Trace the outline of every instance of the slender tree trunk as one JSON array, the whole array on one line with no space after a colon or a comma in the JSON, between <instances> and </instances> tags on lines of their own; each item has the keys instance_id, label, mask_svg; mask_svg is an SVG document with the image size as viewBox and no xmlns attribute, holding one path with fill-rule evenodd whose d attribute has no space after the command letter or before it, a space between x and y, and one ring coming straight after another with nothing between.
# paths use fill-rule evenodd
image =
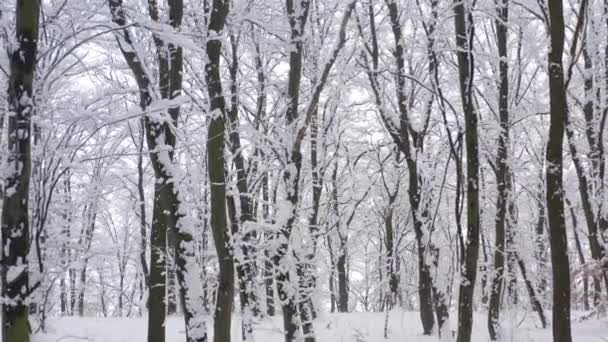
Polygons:
<instances>
[{"instance_id":1,"label":"slender tree trunk","mask_svg":"<svg viewBox=\"0 0 608 342\"><path fill-rule=\"evenodd\" d=\"M605 188L602 181L604 176L603 137L604 122L599 117L595 117L596 111L599 115L599 110L594 110L595 105L593 100L596 96L593 75L594 65L593 60L589 54L587 48L587 39L583 39L584 75L584 81L585 99L588 99L584 104L583 111L586 123L586 127L585 131L590 150L589 157L591 164L591 185L590 193L597 198L602 198ZM602 253L598 248L599 244L597 231L590 229L588 224L588 238L593 260ZM594 292L593 301L594 306L600 305L601 289L600 277L594 274L593 279ZM602 228L603 217L602 213L598 211L599 218L597 222L600 232L606 230ZM584 274L584 286L586 292L588 289L588 277ZM608 1L604 1L606 11L608 11ZM608 111L604 110L602 115L605 117ZM579 240L576 245L578 251L580 242ZM585 303L588 304L588 299L585 295ZM574 236L578 240L578 233ZM608 56L608 47L605 55ZM606 281L605 271L603 276ZM581 198L585 195L581 192ZM582 254L579 251L579 259ZM608 78L606 84L608 88ZM606 288L608 292L608 282ZM608 17L606 21L608 25Z\"/></svg>"},{"instance_id":2,"label":"slender tree trunk","mask_svg":"<svg viewBox=\"0 0 608 342\"><path fill-rule=\"evenodd\" d=\"M545 297L547 290L547 280L545 274L547 254L545 231L546 217L545 205L542 200L543 194L542 187L539 183L538 219L535 228L535 258L539 272L538 280L536 286L540 296ZM539 174L539 179L543 180L542 174ZM541 169L540 173L542 173Z\"/></svg>"},{"instance_id":3,"label":"slender tree trunk","mask_svg":"<svg viewBox=\"0 0 608 342\"><path fill-rule=\"evenodd\" d=\"M331 236L328 233L327 238L327 242L330 260L330 266L328 283L330 294L330 312L332 313L336 312L338 300L337 299L335 287L336 263L333 249ZM382 278L379 282L382 283Z\"/></svg>"},{"instance_id":4,"label":"slender tree trunk","mask_svg":"<svg viewBox=\"0 0 608 342\"><path fill-rule=\"evenodd\" d=\"M275 307L274 284L273 264L269 257L270 257L269 253L265 251L266 259L264 263L264 281L266 297L266 314L271 317L275 316ZM270 212L270 208L269 204L270 200L269 193L269 186L268 173L264 173L262 181L263 213L265 223L269 223ZM265 239L270 240L268 236L264 236Z\"/></svg>"},{"instance_id":5,"label":"slender tree trunk","mask_svg":"<svg viewBox=\"0 0 608 342\"><path fill-rule=\"evenodd\" d=\"M255 293L255 275L254 258L255 252L253 245L256 235L254 231L245 231L245 223L254 221L252 201L247 180L246 160L241 151L241 142L239 128L239 93L237 76L239 71L238 54L238 39L235 33L230 33L230 41L232 58L229 71L231 81L230 86L230 109L226 112L229 125L228 133L230 150L233 157L233 162L236 173L236 186L239 193L240 215L233 220L233 234L240 233L240 249L242 256L242 260L235 259L239 286L239 296L241 305L242 321L242 336L244 341L253 339L252 322L253 317L258 315L259 310Z\"/></svg>"},{"instance_id":6,"label":"slender tree trunk","mask_svg":"<svg viewBox=\"0 0 608 342\"><path fill-rule=\"evenodd\" d=\"M524 262L516 253L517 262L520 270L527 290L530 298L530 302L534 311L536 311L539 316L543 329L547 327L547 323L543 309L534 287L532 281L529 280Z\"/></svg>"},{"instance_id":7,"label":"slender tree trunk","mask_svg":"<svg viewBox=\"0 0 608 342\"><path fill-rule=\"evenodd\" d=\"M492 275L489 273L488 266L490 263L487 249L488 249L487 245L489 244L486 239L482 230L480 233L481 235L481 249L483 257L483 263L480 267L481 275L481 281L482 299L481 297L482 304L487 305L489 300L489 292L491 292L491 288L488 292L488 277Z\"/></svg>"},{"instance_id":8,"label":"slender tree trunk","mask_svg":"<svg viewBox=\"0 0 608 342\"><path fill-rule=\"evenodd\" d=\"M283 174L283 179L286 187L289 216L279 232L281 241L273 257L273 263L277 272L276 277L277 293L282 305L284 335L286 342L291 342L295 340L298 328L297 319L297 308L294 291L290 291L291 284L296 283L291 277L289 271L284 269L281 264L288 251L289 241L297 215L297 210L299 198L299 187L302 163L302 154L299 146L285 146L287 154L285 170ZM302 38L308 17L310 6L310 0L295 1L291 0L285 0L291 35L290 40L289 69L287 90L288 102L286 116L287 129L291 130L298 117L299 96L303 62L303 43Z\"/></svg>"},{"instance_id":9,"label":"slender tree trunk","mask_svg":"<svg viewBox=\"0 0 608 342\"><path fill-rule=\"evenodd\" d=\"M465 119L465 141L467 160L467 174L466 178L467 190L466 204L467 214L467 234L464 255L461 266L462 279L460 285L458 308L459 319L458 326L457 342L471 342L473 319L473 308L474 292L477 275L477 266L479 250L480 215L479 188L479 165L477 124L478 120L473 97L474 59L473 50L474 28L471 4L467 1L461 0L455 0L454 5L456 38L461 98Z\"/></svg>"},{"instance_id":10,"label":"slender tree trunk","mask_svg":"<svg viewBox=\"0 0 608 342\"><path fill-rule=\"evenodd\" d=\"M266 78L259 41L254 38L255 52L255 60L257 71L257 85L258 83L256 106L256 116L260 121L265 119L266 115L266 102L267 98L266 89ZM264 262L264 282L266 298L266 314L272 318L275 314L274 287L274 281L273 264L270 259L270 255L267 250L264 252L266 260ZM264 224L270 224L270 208L271 202L269 184L269 170L262 173L262 212ZM264 237L267 241L273 239L266 236L267 232ZM263 158L264 154L260 151L259 155ZM264 134L268 133L265 130Z\"/></svg>"},{"instance_id":11,"label":"slender tree trunk","mask_svg":"<svg viewBox=\"0 0 608 342\"><path fill-rule=\"evenodd\" d=\"M400 151L404 154L408 170L409 183L408 194L415 229L418 257L418 290L420 305L420 314L424 335L431 335L435 324L434 315L433 287L430 269L430 262L426 261L427 249L427 242L423 237L430 232L425 230L424 223L428 212L425 204L421 202L421 190L420 185L423 176L418 168L417 155L422 152L424 132L416 132L410 123L405 85L406 81L405 72L405 52L403 44L403 35L399 15L399 9L396 2L387 0L386 4L388 8L390 20L394 41L394 56L396 64L396 92L400 126L396 127L383 109L377 75L379 54L373 5L369 5L370 24L372 40L371 57L373 66L369 67L368 75L383 122ZM434 30L434 25L431 25L431 30ZM394 277L391 282L395 281Z\"/></svg>"},{"instance_id":12,"label":"slender tree trunk","mask_svg":"<svg viewBox=\"0 0 608 342\"><path fill-rule=\"evenodd\" d=\"M346 242L341 236L340 243L340 254L339 254L336 266L338 278L338 311L345 313L349 312L348 297L349 292L348 285L348 274L346 268L347 253Z\"/></svg>"},{"instance_id":13,"label":"slender tree trunk","mask_svg":"<svg viewBox=\"0 0 608 342\"><path fill-rule=\"evenodd\" d=\"M139 206L140 214L139 212L140 243L140 249L139 253L141 269L146 289L149 285L149 275L148 266L146 260L146 249L147 243L146 222L145 198L144 187L144 177L143 156L143 152L145 133L145 124L143 118L140 121L140 126L138 150L138 158L137 162L138 176L138 182L137 182Z\"/></svg>"},{"instance_id":14,"label":"slender tree trunk","mask_svg":"<svg viewBox=\"0 0 608 342\"><path fill-rule=\"evenodd\" d=\"M34 114L34 104L32 86L36 65L39 18L39 0L16 0L16 45L10 53L10 72L8 92L9 115L8 120L8 151L7 174L2 209L1 226L2 244L2 296L5 300L2 305L2 340L13 342L29 342L28 299L31 290L29 282L28 255L30 241L29 220L29 190L31 166L31 119Z\"/></svg>"},{"instance_id":15,"label":"slender tree trunk","mask_svg":"<svg viewBox=\"0 0 608 342\"><path fill-rule=\"evenodd\" d=\"M582 270L581 274L583 279L583 300L584 310L588 311L590 309L589 300L589 296L588 292L589 288L589 278L584 269L586 263L585 258L582 247L579 237L578 232L578 222L575 213L574 209L569 201L566 197L565 202L569 209L572 222L572 227L575 244L579 260ZM597 281L597 285L600 286L599 281Z\"/></svg>"},{"instance_id":16,"label":"slender tree trunk","mask_svg":"<svg viewBox=\"0 0 608 342\"><path fill-rule=\"evenodd\" d=\"M229 228L227 223L226 196L225 162L224 158L226 105L224 100L220 74L220 68L221 40L208 36L206 47L208 60L205 69L210 105L209 112L213 114L208 123L208 136L207 141L209 178L211 189L211 227L213 234L215 246L219 261L218 286L216 296L216 306L214 314L214 342L231 342L231 324L233 300L235 288L234 279L234 263ZM225 22L229 9L229 3L222 0L214 0L211 9L208 31L212 34L220 34L224 29Z\"/></svg>"},{"instance_id":17,"label":"slender tree trunk","mask_svg":"<svg viewBox=\"0 0 608 342\"><path fill-rule=\"evenodd\" d=\"M185 320L187 341L201 341L206 339L206 328L196 311L198 306L193 303L197 298L193 284L186 284L187 272L195 268L192 233L178 223L183 214L179 212L178 190L173 180L173 159L176 137L173 128L177 127L180 109L178 105L171 105L167 111L170 120L159 120L151 116L145 116L146 136L155 177L151 231L151 253L149 287L148 334L148 342L165 342L165 324L166 307L165 300L166 284L165 265L168 233L175 234L175 252L176 274ZM132 72L140 92L140 107L144 112L152 102L152 86L141 59L137 54L130 34L127 28L126 18L121 0L108 0L113 23L123 28L121 35L116 35L117 42L124 58ZM160 82L159 87L161 98L171 100L181 95L182 70L182 49L171 43L166 45L162 39L154 34L154 40L157 50ZM180 30L183 13L183 0L168 0L169 23L176 31ZM157 2L150 0L148 6L150 16L153 21L159 22ZM158 150L157 146L169 146L170 150Z\"/></svg>"},{"instance_id":18,"label":"slender tree trunk","mask_svg":"<svg viewBox=\"0 0 608 342\"><path fill-rule=\"evenodd\" d=\"M86 282L87 270L88 258L84 258L86 259L83 262L83 266L80 272L80 288L78 296L78 314L79 318L84 316L85 302Z\"/></svg>"},{"instance_id":19,"label":"slender tree trunk","mask_svg":"<svg viewBox=\"0 0 608 342\"><path fill-rule=\"evenodd\" d=\"M496 223L494 263L494 276L490 293L488 320L488 329L491 340L497 340L499 336L498 327L500 316L500 308L505 278L505 244L510 224L509 220L511 195L512 190L511 183L511 174L509 164L509 129L510 125L509 116L509 86L507 44L508 6L508 0L501 0L497 5L496 33L499 56L499 105L500 131L498 139L498 149L496 163L497 197L495 225Z\"/></svg>"},{"instance_id":20,"label":"slender tree trunk","mask_svg":"<svg viewBox=\"0 0 608 342\"><path fill-rule=\"evenodd\" d=\"M550 25L549 79L550 95L550 108L551 116L549 134L546 153L546 195L549 223L552 267L553 275L553 342L572 342L570 318L570 279L569 262L564 214L563 163L563 139L567 114L566 96L562 58L564 46L564 28L563 5L561 0L548 1Z\"/></svg>"}]
</instances>

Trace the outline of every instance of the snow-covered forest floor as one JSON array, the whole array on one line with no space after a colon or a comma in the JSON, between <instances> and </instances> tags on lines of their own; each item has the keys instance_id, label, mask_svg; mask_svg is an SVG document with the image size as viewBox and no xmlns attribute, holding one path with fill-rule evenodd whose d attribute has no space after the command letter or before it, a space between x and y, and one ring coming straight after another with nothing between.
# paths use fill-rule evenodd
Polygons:
<instances>
[{"instance_id":1,"label":"snow-covered forest floor","mask_svg":"<svg viewBox=\"0 0 608 342\"><path fill-rule=\"evenodd\" d=\"M318 342L415 342L438 341L437 336L422 337L418 312L394 311L390 313L388 325L388 338L384 339L385 313L322 314L315 322ZM32 342L146 342L146 318L69 318L53 318L48 323L47 332L35 334ZM538 342L551 341L551 329L540 329L536 317L531 313L520 313L504 312L506 319L502 324L502 342ZM608 319L592 320L573 323L573 341L580 342L608 341ZM280 316L257 323L255 330L255 341L260 342L283 342L282 324ZM172 317L168 319L166 341L184 341L184 330L182 317ZM489 341L485 313L476 313L474 325L473 341ZM232 341L241 341L239 319L235 316L232 326ZM451 330L456 331L456 313L452 312ZM441 341L453 341L450 337Z\"/></svg>"}]
</instances>

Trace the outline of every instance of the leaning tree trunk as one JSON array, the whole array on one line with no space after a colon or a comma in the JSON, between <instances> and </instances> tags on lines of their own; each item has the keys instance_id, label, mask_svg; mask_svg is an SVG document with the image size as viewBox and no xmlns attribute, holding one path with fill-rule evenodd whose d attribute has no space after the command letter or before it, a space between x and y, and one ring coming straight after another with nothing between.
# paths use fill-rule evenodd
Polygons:
<instances>
[{"instance_id":1,"label":"leaning tree trunk","mask_svg":"<svg viewBox=\"0 0 608 342\"><path fill-rule=\"evenodd\" d=\"M546 151L546 197L549 222L552 267L553 277L553 342L572 342L570 318L570 275L564 207L563 168L563 139L567 114L567 107L562 58L564 46L564 28L563 5L561 0L548 1L550 25L549 78L550 96L550 121L549 138Z\"/></svg>"},{"instance_id":2,"label":"leaning tree trunk","mask_svg":"<svg viewBox=\"0 0 608 342\"><path fill-rule=\"evenodd\" d=\"M395 1L385 0L389 11L390 22L394 40L394 56L396 64L396 92L400 126L396 126L383 108L378 81L378 64L379 56L378 41L376 33L374 12L373 5L369 5L370 24L372 45L370 51L373 66L368 70L368 77L374 93L377 107L386 128L400 151L405 157L408 170L409 183L408 192L416 239L418 256L418 290L420 305L420 315L423 328L423 334L428 335L432 334L435 323L434 315L433 284L430 267L432 263L427 258L427 250L435 247L429 242L425 241L424 236L429 234L424 225L428 212L425 203L421 203L421 183L423 176L417 161L417 154L422 152L425 130L419 132L414 129L410 122L408 106L408 98L405 87L406 83L405 66L406 58L403 43L403 34L399 16L399 9ZM430 25L431 30L434 30L434 25ZM443 322L444 318L442 316L439 320Z\"/></svg>"},{"instance_id":3,"label":"leaning tree trunk","mask_svg":"<svg viewBox=\"0 0 608 342\"><path fill-rule=\"evenodd\" d=\"M186 329L186 338L188 342L206 340L206 328L196 311L199 307L192 302L198 299L196 286L187 283L187 279L194 279L186 273L195 269L194 260L194 249L191 232L178 223L183 214L179 212L179 194L173 180L173 158L176 141L174 130L177 126L179 115L179 106L172 105L167 109L169 120L159 120L151 116L144 116L144 122L148 146L155 175L152 221L150 238L151 242L151 251L149 283L148 320L148 342L165 342L165 319L166 313L165 294L166 284L165 265L167 246L167 235L170 231L175 238L175 247L176 276L180 287L179 291L183 309ZM135 79L139 90L141 110L145 112L152 102L154 90L128 29L122 0L108 0L113 23L123 28L121 34L115 36L121 52ZM182 49L171 43L167 45L158 36L154 35L154 42L157 48L160 85L160 93L163 99L171 100L180 95L182 78ZM183 13L183 0L169 0L168 4L169 12L169 24L176 30L180 29ZM148 0L148 7L152 20L159 21L159 16L156 1ZM158 150L158 146L169 146L170 150Z\"/></svg>"},{"instance_id":4,"label":"leaning tree trunk","mask_svg":"<svg viewBox=\"0 0 608 342\"><path fill-rule=\"evenodd\" d=\"M583 279L583 309L586 311L590 310L589 295L589 277L587 273L584 269L586 263L584 254L581 242L578 233L578 223L575 211L569 200L566 197L565 202L569 209L572 225L573 235L576 249L580 264L583 271L581 275ZM596 282L599 288L599 281Z\"/></svg>"},{"instance_id":5,"label":"leaning tree trunk","mask_svg":"<svg viewBox=\"0 0 608 342\"><path fill-rule=\"evenodd\" d=\"M474 28L472 10L469 3L461 0L455 0L454 4L456 37L461 99L465 118L465 141L467 160L467 175L466 179L467 189L466 207L467 213L467 235L464 254L464 258L461 262L461 268L462 280L460 284L458 310L459 316L457 342L471 342L473 319L473 306L474 292L477 274L477 266L479 250L480 217L479 194L479 165L477 124L478 120L473 97L474 58L473 51Z\"/></svg>"},{"instance_id":6,"label":"leaning tree trunk","mask_svg":"<svg viewBox=\"0 0 608 342\"><path fill-rule=\"evenodd\" d=\"M39 0L17 0L16 5L16 46L10 53L10 75L8 93L9 114L8 119L8 154L7 173L1 222L2 247L2 296L5 300L2 305L2 341L19 342L29 342L28 306L27 300L32 290L29 283L28 256L30 236L29 227L28 204L31 164L31 119L34 112L34 104L32 86L36 65L39 18Z\"/></svg>"}]
</instances>

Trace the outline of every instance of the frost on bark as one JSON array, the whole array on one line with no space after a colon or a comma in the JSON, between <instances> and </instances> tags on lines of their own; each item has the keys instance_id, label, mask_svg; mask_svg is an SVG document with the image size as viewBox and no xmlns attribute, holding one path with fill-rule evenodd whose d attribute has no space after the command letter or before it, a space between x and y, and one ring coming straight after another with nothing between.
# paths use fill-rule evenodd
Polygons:
<instances>
[{"instance_id":1,"label":"frost on bark","mask_svg":"<svg viewBox=\"0 0 608 342\"><path fill-rule=\"evenodd\" d=\"M8 117L8 153L6 185L4 196L1 222L2 248L2 296L4 300L2 306L2 341L29 342L30 327L28 321L28 305L27 300L32 290L29 283L28 256L30 241L28 205L31 165L31 120L34 113L34 107L32 87L36 64L39 18L39 0L17 0L16 5L16 43L10 52L10 73L8 93L9 112Z\"/></svg>"},{"instance_id":2,"label":"frost on bark","mask_svg":"<svg viewBox=\"0 0 608 342\"><path fill-rule=\"evenodd\" d=\"M206 326L197 311L201 309L195 303L198 299L195 279L199 276L194 267L194 244L190 227L184 220L185 214L180 207L179 192L175 183L174 152L176 141L175 129L178 123L180 111L179 105L171 104L166 113L144 116L144 123L147 142L155 177L151 231L150 236L151 245L149 270L148 335L148 342L165 342L166 296L166 281L167 238L171 233L175 254L176 278L179 285L179 295L184 313L187 341L206 341ZM172 43L166 43L154 33L154 41L158 56L159 94L156 93L140 56L138 56L130 33L126 26L126 19L122 0L108 0L109 7L113 23L123 28L116 36L119 48L137 83L140 97L140 107L144 112L149 108L155 98L173 100L181 94L182 80L182 48ZM174 30L180 31L183 13L183 0L178 0L168 0L169 23ZM159 21L159 15L156 1L148 0L149 14L152 20Z\"/></svg>"},{"instance_id":3,"label":"frost on bark","mask_svg":"<svg viewBox=\"0 0 608 342\"><path fill-rule=\"evenodd\" d=\"M206 49L208 60L205 66L205 75L208 87L209 112L207 146L208 160L208 169L210 185L211 217L210 222L219 263L218 283L216 297L216 305L214 313L214 342L231 342L231 319L234 293L235 289L234 278L234 259L227 217L226 202L226 185L224 152L225 144L225 128L226 106L223 94L220 71L220 58L222 47L221 39L229 9L229 2L220 0L213 0L209 19Z\"/></svg>"},{"instance_id":4,"label":"frost on bark","mask_svg":"<svg viewBox=\"0 0 608 342\"><path fill-rule=\"evenodd\" d=\"M231 53L231 62L229 67L230 81L230 105L226 112L228 124L228 141L235 171L240 213L234 207L234 213L229 215L232 227L232 234L238 237L238 257L235 257L235 261L238 280L242 319L242 336L244 341L253 339L253 317L259 314L258 302L255 291L255 278L256 274L255 261L255 241L257 236L255 231L248 228L247 224L254 221L254 210L248 182L248 170L246 166L246 159L242 152L239 117L239 89L238 84L239 62L238 50L241 33L241 27L231 27L230 39ZM260 110L258 102L257 108L259 116ZM232 32L238 30L240 32Z\"/></svg>"}]
</instances>

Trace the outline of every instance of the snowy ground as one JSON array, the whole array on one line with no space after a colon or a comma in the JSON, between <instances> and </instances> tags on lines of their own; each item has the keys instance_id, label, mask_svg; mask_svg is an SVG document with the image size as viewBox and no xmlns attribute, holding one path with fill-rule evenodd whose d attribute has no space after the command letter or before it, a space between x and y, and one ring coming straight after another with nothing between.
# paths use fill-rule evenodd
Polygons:
<instances>
[{"instance_id":1,"label":"snowy ground","mask_svg":"<svg viewBox=\"0 0 608 342\"><path fill-rule=\"evenodd\" d=\"M437 337L423 337L420 333L421 329L417 312L392 312L389 318L388 339L384 339L384 314L372 313L326 314L315 322L318 342L415 342L438 341ZM146 318L60 318L49 320L46 334L36 334L31 342L144 342L146 338ZM532 342L551 341L550 330L538 329L536 317L529 314L514 315L506 313L505 318L509 321L502 323L504 342ZM608 320L593 320L586 322L573 324L575 342L593 342L608 341ZM260 322L256 327L255 339L259 342L282 342L281 321L277 318ZM185 341L183 322L178 316L168 319L167 342L180 342ZM478 314L475 318L475 324L473 341L487 341L488 337L485 323L486 315ZM239 322L234 320L232 341L240 341ZM455 329L455 321L450 323ZM442 341L452 341L451 337Z\"/></svg>"}]
</instances>

